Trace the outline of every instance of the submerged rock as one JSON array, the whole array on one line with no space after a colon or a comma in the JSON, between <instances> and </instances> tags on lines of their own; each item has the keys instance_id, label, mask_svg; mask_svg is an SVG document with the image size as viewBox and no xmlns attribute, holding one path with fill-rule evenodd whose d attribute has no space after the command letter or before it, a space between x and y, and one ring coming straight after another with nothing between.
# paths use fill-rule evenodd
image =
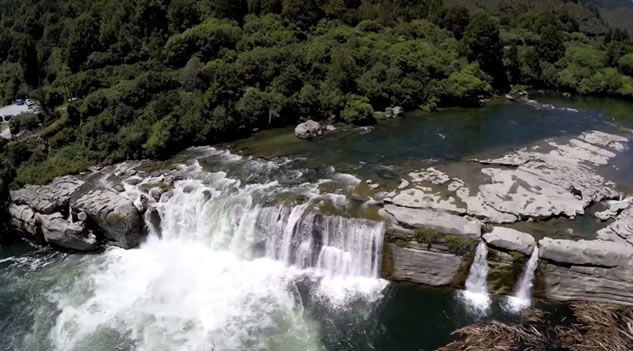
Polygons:
<instances>
[{"instance_id":1,"label":"submerged rock","mask_svg":"<svg viewBox=\"0 0 633 351\"><path fill-rule=\"evenodd\" d=\"M116 193L108 190L96 190L82 196L76 203L76 208L85 212L92 221L96 223L106 239L114 245L124 248L132 248L138 246L143 236L143 220L139 212L132 202Z\"/></svg>"}]
</instances>

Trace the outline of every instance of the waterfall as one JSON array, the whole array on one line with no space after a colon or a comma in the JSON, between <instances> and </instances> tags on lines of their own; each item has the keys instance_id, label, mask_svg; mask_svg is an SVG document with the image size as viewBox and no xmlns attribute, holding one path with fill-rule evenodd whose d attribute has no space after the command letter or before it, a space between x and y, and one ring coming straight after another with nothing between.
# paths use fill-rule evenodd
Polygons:
<instances>
[{"instance_id":1,"label":"waterfall","mask_svg":"<svg viewBox=\"0 0 633 351\"><path fill-rule=\"evenodd\" d=\"M72 224L74 223L73 221L72 208L69 202L68 209L68 219L67 217L68 222Z\"/></svg>"},{"instance_id":2,"label":"waterfall","mask_svg":"<svg viewBox=\"0 0 633 351\"><path fill-rule=\"evenodd\" d=\"M531 304L531 293L535 274L538 263L538 247L535 247L521 276L515 291L514 296L508 298L507 302L507 306L511 311L518 312L528 308Z\"/></svg>"},{"instance_id":3,"label":"waterfall","mask_svg":"<svg viewBox=\"0 0 633 351\"><path fill-rule=\"evenodd\" d=\"M229 250L246 259L266 257L300 269L312 269L329 276L352 276L378 278L381 263L384 227L382 222L313 213L310 208L320 197L316 196L302 204L292 206L284 205L261 207L258 199L270 190L268 185L254 185L242 190L236 182L232 187L224 183L225 190L219 191L207 187L198 181L183 181L177 185L172 198L166 203L160 204L163 221L161 229L168 239L197 240L220 250Z\"/></svg>"},{"instance_id":4,"label":"waterfall","mask_svg":"<svg viewBox=\"0 0 633 351\"><path fill-rule=\"evenodd\" d=\"M484 241L482 241L477 245L476 254L470 269L468 277L465 284L466 290L462 292L462 296L469 307L473 308L474 312L481 313L488 310L491 301L488 293L487 278L488 274L487 251L488 253L487 247Z\"/></svg>"},{"instance_id":5,"label":"waterfall","mask_svg":"<svg viewBox=\"0 0 633 351\"><path fill-rule=\"evenodd\" d=\"M356 276L377 278L381 261L384 226L381 222L377 222L361 219L353 219L336 216L328 216L312 213L306 213L307 204L295 206L291 209L284 207L265 208L260 211L256 222L257 232L263 236L267 235L266 242L266 256L300 268L313 268L322 273L332 276Z\"/></svg>"},{"instance_id":6,"label":"waterfall","mask_svg":"<svg viewBox=\"0 0 633 351\"><path fill-rule=\"evenodd\" d=\"M121 196L136 202L142 194L147 197L146 223L153 233L135 251L109 247L102 255L89 255L79 267L91 273L71 282L64 292L51 297L62 311L57 317L50 337L55 350L87 349L91 340L102 340L105 331L116 340L109 347L145 350L174 349L227 351L232 350L267 350L283 348L297 350L323 350L320 331L305 311L306 307L336 311L366 306L369 310L382 295L386 282L379 279L384 229L382 222L346 217L348 199L339 193L320 193L319 183L293 180L284 183L284 177L276 174L301 174L296 169L283 170L271 162L236 158L227 153L207 153L204 166L196 161L177 170L179 178L161 202L147 195L153 181L147 178L137 185L125 184ZM220 169L224 171L212 172L205 169Z\"/></svg>"}]
</instances>

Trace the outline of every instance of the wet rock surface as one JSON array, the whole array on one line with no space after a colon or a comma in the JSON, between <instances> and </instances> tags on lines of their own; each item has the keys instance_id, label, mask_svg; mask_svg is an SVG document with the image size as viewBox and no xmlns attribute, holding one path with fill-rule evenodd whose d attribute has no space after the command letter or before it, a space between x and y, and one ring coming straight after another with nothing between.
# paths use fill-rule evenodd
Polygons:
<instances>
[{"instance_id":1,"label":"wet rock surface","mask_svg":"<svg viewBox=\"0 0 633 351\"><path fill-rule=\"evenodd\" d=\"M396 281L402 281L435 286L446 286L452 283L460 268L463 258L460 256L448 253L433 252L419 248L405 248L390 244L385 244L385 258L388 269L385 273L386 278Z\"/></svg>"},{"instance_id":2,"label":"wet rock surface","mask_svg":"<svg viewBox=\"0 0 633 351\"><path fill-rule=\"evenodd\" d=\"M627 146L628 138L597 131L590 131L564 141L546 141L541 145L522 149L495 159L471 160L482 165L481 169L473 166L473 172L479 172L484 180L478 184L468 184L463 179L452 177L444 171L431 167L421 171L410 173L403 186L388 195L387 202L400 207L423 208L430 208L462 215L469 215L490 223L510 223L528 219L541 220L558 216L573 217L584 214L587 207L594 203L617 196L613 185L596 172L596 168L605 165Z\"/></svg>"},{"instance_id":3,"label":"wet rock surface","mask_svg":"<svg viewBox=\"0 0 633 351\"><path fill-rule=\"evenodd\" d=\"M143 236L143 221L139 211L131 201L121 196L115 192L107 190L96 190L86 194L79 198L75 204L76 208L85 212L92 221L97 223L105 238L114 245L124 248L132 248L138 246Z\"/></svg>"}]
</instances>

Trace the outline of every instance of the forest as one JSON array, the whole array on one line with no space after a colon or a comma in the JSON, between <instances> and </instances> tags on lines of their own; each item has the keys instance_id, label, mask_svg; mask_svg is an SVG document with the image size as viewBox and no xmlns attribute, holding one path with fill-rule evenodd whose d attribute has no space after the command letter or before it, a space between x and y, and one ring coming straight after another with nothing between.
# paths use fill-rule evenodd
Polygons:
<instances>
[{"instance_id":1,"label":"forest","mask_svg":"<svg viewBox=\"0 0 633 351\"><path fill-rule=\"evenodd\" d=\"M43 111L36 121L17 127L35 130L40 137L13 143L0 142L0 193L12 186L46 183L58 175L80 172L95 164L109 164L127 159L162 158L193 145L213 144L245 136L260 129L290 125L309 119L364 125L374 123L374 112L401 105L406 110L431 110L453 106L477 106L481 99L515 90L540 89L590 95L607 95L633 99L633 43L625 30L611 28L600 16L597 9L575 1L491 1L483 8L460 0L98 0L0 0L0 100L5 105L20 97L41 100Z\"/></svg>"}]
</instances>

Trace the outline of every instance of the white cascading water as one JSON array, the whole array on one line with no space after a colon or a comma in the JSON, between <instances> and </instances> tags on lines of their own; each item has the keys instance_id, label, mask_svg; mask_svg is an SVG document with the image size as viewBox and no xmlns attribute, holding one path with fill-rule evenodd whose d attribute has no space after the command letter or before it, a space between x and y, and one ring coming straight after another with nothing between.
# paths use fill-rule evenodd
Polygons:
<instances>
[{"instance_id":1,"label":"white cascading water","mask_svg":"<svg viewBox=\"0 0 633 351\"><path fill-rule=\"evenodd\" d=\"M479 314L484 313L490 308L491 300L488 291L487 279L488 273L487 252L488 254L487 246L483 240L477 246L475 257L471 266L469 272L465 285L466 289L461 294L468 307L470 307L474 312Z\"/></svg>"},{"instance_id":2,"label":"white cascading water","mask_svg":"<svg viewBox=\"0 0 633 351\"><path fill-rule=\"evenodd\" d=\"M69 202L68 209L68 216L67 221L72 224L74 220L73 221L72 208Z\"/></svg>"},{"instance_id":3,"label":"white cascading water","mask_svg":"<svg viewBox=\"0 0 633 351\"><path fill-rule=\"evenodd\" d=\"M538 247L535 247L530 257L517 285L514 296L508 297L505 308L515 312L519 312L531 306L531 297L533 282L538 264L538 258L539 252Z\"/></svg>"},{"instance_id":4,"label":"white cascading water","mask_svg":"<svg viewBox=\"0 0 633 351\"><path fill-rule=\"evenodd\" d=\"M90 349L98 339L100 349L171 350L323 350L315 320L305 313L297 283L307 277L314 282L312 296L335 308L344 308L349 299L362 298L368 301L379 298L386 283L378 278L384 228L381 222L316 214L309 207L327 195L319 195L315 187L303 184L290 190L275 183L244 185L238 180L228 178L225 172L210 173L199 170L189 173L188 179L177 182L171 198L165 202L149 202L159 210L161 239L153 234L136 250L108 249L103 255L85 258L85 272L70 289L51 297L61 311L50 336L54 350ZM285 204L272 200L279 194L289 192L309 199L301 204ZM125 185L124 195L135 202L143 191L141 185L135 186Z\"/></svg>"}]
</instances>

